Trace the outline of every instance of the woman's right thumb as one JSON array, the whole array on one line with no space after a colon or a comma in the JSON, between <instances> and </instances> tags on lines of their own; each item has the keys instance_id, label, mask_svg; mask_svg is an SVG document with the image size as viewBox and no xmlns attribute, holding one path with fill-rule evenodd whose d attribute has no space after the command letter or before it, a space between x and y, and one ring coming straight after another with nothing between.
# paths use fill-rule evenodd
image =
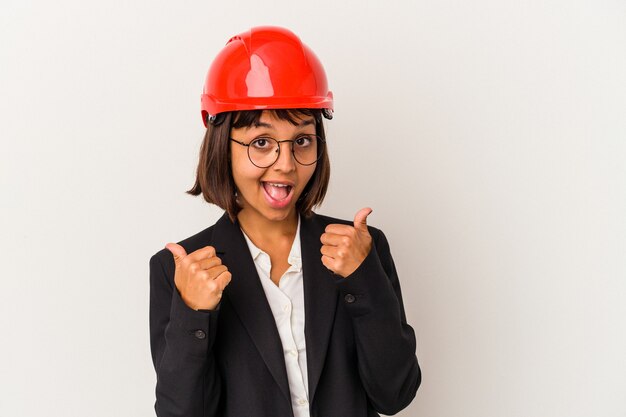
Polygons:
<instances>
[{"instance_id":1,"label":"woman's right thumb","mask_svg":"<svg viewBox=\"0 0 626 417\"><path fill-rule=\"evenodd\" d=\"M165 245L166 250L167 249L173 254L175 263L178 264L180 260L186 256L187 254L184 248L180 245L176 243L169 243Z\"/></svg>"}]
</instances>

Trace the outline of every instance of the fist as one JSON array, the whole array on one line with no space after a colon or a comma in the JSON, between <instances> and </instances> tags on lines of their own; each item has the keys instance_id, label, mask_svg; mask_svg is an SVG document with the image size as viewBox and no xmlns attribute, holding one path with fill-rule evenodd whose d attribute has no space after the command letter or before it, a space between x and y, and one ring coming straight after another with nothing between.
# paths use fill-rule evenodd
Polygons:
<instances>
[{"instance_id":1,"label":"fist","mask_svg":"<svg viewBox=\"0 0 626 417\"><path fill-rule=\"evenodd\" d=\"M176 287L180 293L183 300L189 307L195 310L203 309L214 310L220 301L224 289L229 283L232 277L227 268L216 255L215 249L210 245L197 250L188 255L183 247L175 243L168 243L165 247L173 254L175 263L175 275L174 279Z\"/></svg>"},{"instance_id":2,"label":"fist","mask_svg":"<svg viewBox=\"0 0 626 417\"><path fill-rule=\"evenodd\" d=\"M331 271L345 278L357 269L370 252L372 244L372 238L368 231L366 220L367 216L373 211L371 208L363 208L355 215L354 222L354 226L339 224L331 224L327 226L320 239L322 244L321 250L322 256L322 263Z\"/></svg>"}]
</instances>

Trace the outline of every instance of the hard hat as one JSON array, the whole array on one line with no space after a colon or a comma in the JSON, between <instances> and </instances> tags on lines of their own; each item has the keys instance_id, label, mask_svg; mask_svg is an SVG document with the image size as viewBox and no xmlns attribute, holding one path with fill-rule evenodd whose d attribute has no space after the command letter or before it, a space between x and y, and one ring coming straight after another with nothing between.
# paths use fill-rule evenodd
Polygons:
<instances>
[{"instance_id":1,"label":"hard hat","mask_svg":"<svg viewBox=\"0 0 626 417\"><path fill-rule=\"evenodd\" d=\"M205 128L209 122L217 125L216 116L220 113L230 111L261 109L296 108L321 108L325 117L331 120L333 109L333 93L328 90L326 74L320 61L311 49L300 41L297 35L285 28L273 26L258 26L230 38L226 44L213 61L207 74L201 98L201 113Z\"/></svg>"}]
</instances>

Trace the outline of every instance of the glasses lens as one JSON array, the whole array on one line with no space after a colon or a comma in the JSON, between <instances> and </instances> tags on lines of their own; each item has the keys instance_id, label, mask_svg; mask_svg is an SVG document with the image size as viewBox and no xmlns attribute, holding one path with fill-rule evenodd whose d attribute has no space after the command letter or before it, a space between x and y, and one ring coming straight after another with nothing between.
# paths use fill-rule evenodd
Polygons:
<instances>
[{"instance_id":1,"label":"glasses lens","mask_svg":"<svg viewBox=\"0 0 626 417\"><path fill-rule=\"evenodd\" d=\"M273 165L277 160L279 153L279 143L274 139L270 137L260 137L251 141L248 147L248 154L251 161L255 166L264 168ZM292 144L293 154L297 162L303 165L310 165L316 162L321 157L324 147L324 142L321 137L314 135L303 135L296 138Z\"/></svg>"},{"instance_id":2,"label":"glasses lens","mask_svg":"<svg viewBox=\"0 0 626 417\"><path fill-rule=\"evenodd\" d=\"M248 147L248 151L251 162L258 167L269 167L276 161L279 150L278 151L279 146L277 141L272 138L262 137L253 140Z\"/></svg>"},{"instance_id":3,"label":"glasses lens","mask_svg":"<svg viewBox=\"0 0 626 417\"><path fill-rule=\"evenodd\" d=\"M320 137L315 135L304 135L295 139L293 143L293 151L296 161L303 165L310 165L316 162L320 157L322 155L324 143Z\"/></svg>"}]
</instances>

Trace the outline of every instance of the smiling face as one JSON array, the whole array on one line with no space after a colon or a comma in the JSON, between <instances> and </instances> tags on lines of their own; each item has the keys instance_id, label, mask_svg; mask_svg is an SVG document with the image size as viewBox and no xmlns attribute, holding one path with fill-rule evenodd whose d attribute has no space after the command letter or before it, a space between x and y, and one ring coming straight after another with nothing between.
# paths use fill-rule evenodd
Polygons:
<instances>
[{"instance_id":1,"label":"smiling face","mask_svg":"<svg viewBox=\"0 0 626 417\"><path fill-rule=\"evenodd\" d=\"M231 162L233 178L238 191L238 200L242 208L242 214L249 217L266 219L272 221L280 221L296 218L296 203L315 171L316 163L308 166L302 165L295 161L291 148L291 144L287 142L280 143L280 155L274 164L267 168L259 168L250 161L247 147L234 142L230 141ZM271 137L277 140L294 140L302 135L312 135L316 134L314 117L301 115L301 119L295 119L300 124L296 126L286 120L282 120L274 116L271 112L263 111L258 124L242 128L232 128L229 136L238 141L247 144L260 137Z\"/></svg>"}]
</instances>

